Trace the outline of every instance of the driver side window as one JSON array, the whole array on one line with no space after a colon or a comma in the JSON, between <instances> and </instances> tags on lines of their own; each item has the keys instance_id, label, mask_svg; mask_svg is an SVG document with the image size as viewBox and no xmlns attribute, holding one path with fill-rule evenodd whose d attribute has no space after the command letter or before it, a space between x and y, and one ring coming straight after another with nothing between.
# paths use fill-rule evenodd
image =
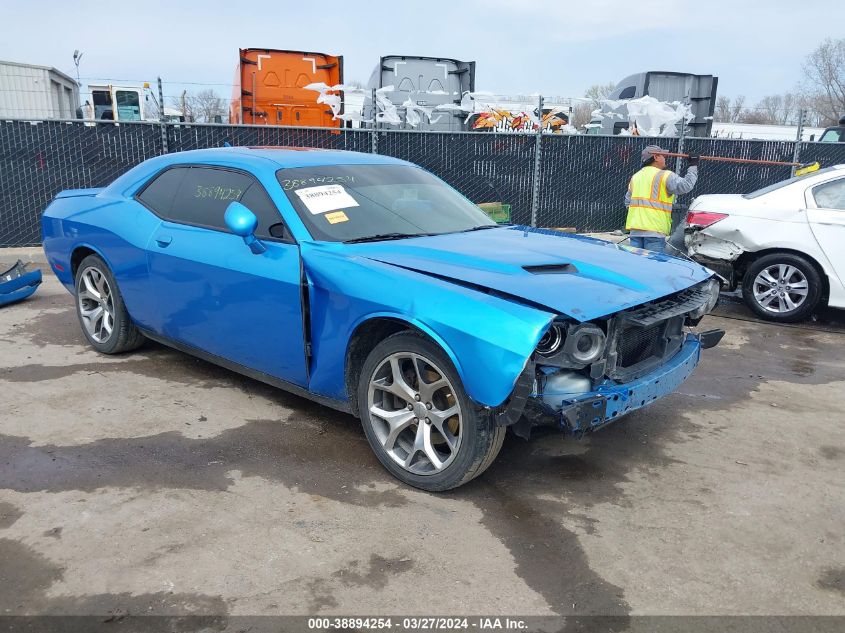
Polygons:
<instances>
[{"instance_id":1,"label":"driver side window","mask_svg":"<svg viewBox=\"0 0 845 633\"><path fill-rule=\"evenodd\" d=\"M818 208L836 209L845 211L845 177L840 179L813 187L812 194Z\"/></svg>"},{"instance_id":2,"label":"driver side window","mask_svg":"<svg viewBox=\"0 0 845 633\"><path fill-rule=\"evenodd\" d=\"M169 169L158 176L137 196L145 205L161 217L172 222L229 232L224 219L225 212L231 202L236 201L241 202L255 214L258 221L255 235L260 238L290 239L289 234L285 230L280 213L261 184L252 176L242 172L212 167L188 166Z\"/></svg>"}]
</instances>

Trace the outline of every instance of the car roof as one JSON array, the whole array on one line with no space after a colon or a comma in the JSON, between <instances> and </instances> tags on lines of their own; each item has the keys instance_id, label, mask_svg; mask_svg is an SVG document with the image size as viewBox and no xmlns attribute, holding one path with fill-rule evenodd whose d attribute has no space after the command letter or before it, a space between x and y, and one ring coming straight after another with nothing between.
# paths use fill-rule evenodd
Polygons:
<instances>
[{"instance_id":1,"label":"car roof","mask_svg":"<svg viewBox=\"0 0 845 633\"><path fill-rule=\"evenodd\" d=\"M343 164L409 164L405 161L383 155L341 150L327 150L313 147L239 146L192 150L165 155L170 159L170 164L223 161L229 162L234 158L261 168L267 168L267 161L274 163L276 169L281 168L324 166Z\"/></svg>"},{"instance_id":2,"label":"car roof","mask_svg":"<svg viewBox=\"0 0 845 633\"><path fill-rule=\"evenodd\" d=\"M279 169L288 168L363 164L372 165L404 165L416 167L413 163L378 154L338 150L324 150L316 148L286 147L222 147L170 153L147 159L117 178L105 189L108 193L133 194L153 176L164 169L182 165L207 165L249 170L256 176L264 175L272 178Z\"/></svg>"}]
</instances>

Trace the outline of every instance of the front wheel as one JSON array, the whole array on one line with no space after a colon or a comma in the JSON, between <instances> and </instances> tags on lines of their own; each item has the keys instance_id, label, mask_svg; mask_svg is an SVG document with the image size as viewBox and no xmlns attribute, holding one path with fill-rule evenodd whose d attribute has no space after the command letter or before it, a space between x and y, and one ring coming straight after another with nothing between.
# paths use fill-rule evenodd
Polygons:
<instances>
[{"instance_id":1,"label":"front wheel","mask_svg":"<svg viewBox=\"0 0 845 633\"><path fill-rule=\"evenodd\" d=\"M781 322L797 322L805 319L813 313L820 303L822 292L822 279L816 267L805 258L794 253L772 253L755 260L748 268L743 278L742 292L744 300L751 310L764 319Z\"/></svg>"},{"instance_id":2,"label":"front wheel","mask_svg":"<svg viewBox=\"0 0 845 633\"><path fill-rule=\"evenodd\" d=\"M442 491L457 487L479 475L490 465L502 446L507 429L495 425L489 414L468 397L448 356L432 341L415 332L401 332L387 338L375 347L364 363L358 385L358 399L361 419L367 439L382 465L396 477L409 485L429 491Z\"/></svg>"}]
</instances>

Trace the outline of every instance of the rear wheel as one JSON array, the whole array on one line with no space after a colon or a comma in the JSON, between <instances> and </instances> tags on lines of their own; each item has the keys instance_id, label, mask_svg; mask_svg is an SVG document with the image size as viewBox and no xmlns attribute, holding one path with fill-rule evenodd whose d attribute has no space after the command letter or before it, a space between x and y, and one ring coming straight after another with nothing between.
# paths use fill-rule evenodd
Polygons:
<instances>
[{"instance_id":1,"label":"rear wheel","mask_svg":"<svg viewBox=\"0 0 845 633\"><path fill-rule=\"evenodd\" d=\"M412 332L401 332L389 337L375 347L364 363L358 385L358 398L362 422L368 441L379 460L395 477L412 486L430 491L443 491L462 485L482 473L492 462L500 450L507 429L495 425L490 415L467 396L450 360L438 346L422 335Z\"/></svg>"},{"instance_id":2,"label":"rear wheel","mask_svg":"<svg viewBox=\"0 0 845 633\"><path fill-rule=\"evenodd\" d=\"M89 255L80 264L77 270L75 280L77 313L83 332L91 345L98 351L105 354L116 354L132 350L141 346L145 339L139 330L131 321L114 277L105 262L98 255Z\"/></svg>"},{"instance_id":3,"label":"rear wheel","mask_svg":"<svg viewBox=\"0 0 845 633\"><path fill-rule=\"evenodd\" d=\"M803 320L810 316L818 306L822 295L822 279L816 267L804 257L791 253L772 253L756 260L748 268L743 278L743 298L752 311L764 319L782 322L795 322Z\"/></svg>"}]
</instances>

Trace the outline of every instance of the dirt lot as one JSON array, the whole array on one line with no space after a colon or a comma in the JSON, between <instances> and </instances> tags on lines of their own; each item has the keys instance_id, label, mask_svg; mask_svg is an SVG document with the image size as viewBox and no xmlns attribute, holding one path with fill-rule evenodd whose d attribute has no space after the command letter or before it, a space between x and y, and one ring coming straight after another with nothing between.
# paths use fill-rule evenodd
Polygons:
<instances>
[{"instance_id":1,"label":"dirt lot","mask_svg":"<svg viewBox=\"0 0 845 633\"><path fill-rule=\"evenodd\" d=\"M370 451L355 419L154 344L126 357L101 357L86 346L69 296L48 273L36 297L0 311L0 614L71 613L263 614L494 613L547 614L845 614L845 327L786 327L712 316L706 324L729 331L721 346L708 352L696 374L675 394L582 441L548 435L526 442L510 436L497 462L482 478L451 494L430 495L401 486L384 472Z\"/></svg>"}]
</instances>

